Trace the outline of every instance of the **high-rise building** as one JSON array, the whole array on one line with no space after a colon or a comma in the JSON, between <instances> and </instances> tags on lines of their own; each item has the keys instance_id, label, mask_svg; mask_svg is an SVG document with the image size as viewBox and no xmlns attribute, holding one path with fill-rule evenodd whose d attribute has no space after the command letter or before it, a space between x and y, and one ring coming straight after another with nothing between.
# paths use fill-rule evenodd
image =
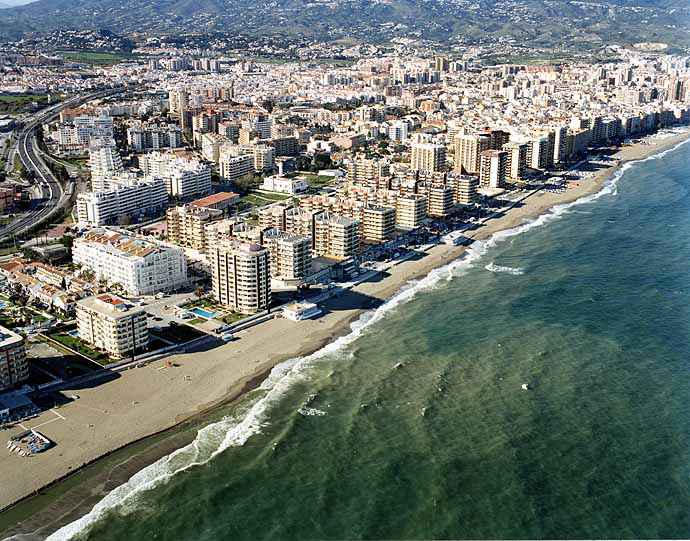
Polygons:
<instances>
[{"instance_id":1,"label":"high-rise building","mask_svg":"<svg viewBox=\"0 0 690 541\"><path fill-rule=\"evenodd\" d=\"M300 207L286 209L285 216L285 230L290 233L305 236L312 238L312 247L314 247L313 241L314 231L314 221L319 212L300 208Z\"/></svg>"},{"instance_id":2,"label":"high-rise building","mask_svg":"<svg viewBox=\"0 0 690 541\"><path fill-rule=\"evenodd\" d=\"M91 189L94 191L100 191L108 188L104 183L105 178L124 172L122 160L117 148L115 141L112 137L93 137L90 142L89 149L89 164L91 171Z\"/></svg>"},{"instance_id":3,"label":"high-rise building","mask_svg":"<svg viewBox=\"0 0 690 541\"><path fill-rule=\"evenodd\" d=\"M272 228L282 231L286 231L286 213L288 209L284 204L274 204L260 208L258 212L259 214L259 227L263 229Z\"/></svg>"},{"instance_id":4,"label":"high-rise building","mask_svg":"<svg viewBox=\"0 0 690 541\"><path fill-rule=\"evenodd\" d=\"M418 194L407 194L405 195L399 195L396 202L396 226L403 229L415 229L421 227L427 215L427 201L425 196Z\"/></svg>"},{"instance_id":5,"label":"high-rise building","mask_svg":"<svg viewBox=\"0 0 690 541\"><path fill-rule=\"evenodd\" d=\"M100 225L126 225L125 222L134 223L146 217L156 216L164 210L168 201L168 195L163 180L149 178L132 185L124 185L100 191L84 192L77 194L76 206L79 225L102 226Z\"/></svg>"},{"instance_id":6,"label":"high-rise building","mask_svg":"<svg viewBox=\"0 0 690 541\"><path fill-rule=\"evenodd\" d=\"M450 67L450 60L445 57L437 56L434 60L435 70L439 72L445 72L449 71Z\"/></svg>"},{"instance_id":7,"label":"high-rise building","mask_svg":"<svg viewBox=\"0 0 690 541\"><path fill-rule=\"evenodd\" d=\"M95 228L88 231L74 241L72 250L73 262L94 273L96 279L105 279L111 284L119 284L129 295L136 296L156 294L161 292L174 290L187 284L187 268L183 249L170 247L137 237L128 232L114 230L103 228Z\"/></svg>"},{"instance_id":8,"label":"high-rise building","mask_svg":"<svg viewBox=\"0 0 690 541\"><path fill-rule=\"evenodd\" d=\"M435 217L443 217L449 215L453 208L453 197L454 195L452 187L444 184L428 183L425 182L418 185L419 193L426 197L427 205L427 215Z\"/></svg>"},{"instance_id":9,"label":"high-rise building","mask_svg":"<svg viewBox=\"0 0 690 541\"><path fill-rule=\"evenodd\" d=\"M407 122L402 120L396 120L390 124L388 131L388 136L391 141L400 142L405 142L408 138L408 131L409 127Z\"/></svg>"},{"instance_id":10,"label":"high-rise building","mask_svg":"<svg viewBox=\"0 0 690 541\"><path fill-rule=\"evenodd\" d=\"M503 146L503 150L507 152L506 165L506 178L515 181L523 180L525 175L525 170L527 166L527 145L515 142L509 142Z\"/></svg>"},{"instance_id":11,"label":"high-rise building","mask_svg":"<svg viewBox=\"0 0 690 541\"><path fill-rule=\"evenodd\" d=\"M166 187L170 196L185 200L204 195L211 192L211 168L187 152L164 153L160 152L153 152L139 157L139 165L146 175L151 175L163 179L166 183Z\"/></svg>"},{"instance_id":12,"label":"high-rise building","mask_svg":"<svg viewBox=\"0 0 690 541\"><path fill-rule=\"evenodd\" d=\"M143 309L135 307L122 298L112 294L104 294L85 298L76 303L76 313L78 338L116 358L123 358L144 352L148 346L149 338L146 313Z\"/></svg>"},{"instance_id":13,"label":"high-rise building","mask_svg":"<svg viewBox=\"0 0 690 541\"><path fill-rule=\"evenodd\" d=\"M227 146L221 148L219 155L219 174L222 179L229 182L234 181L246 175L254 172L255 162L254 154L238 154L236 148Z\"/></svg>"},{"instance_id":14,"label":"high-rise building","mask_svg":"<svg viewBox=\"0 0 690 541\"><path fill-rule=\"evenodd\" d=\"M464 134L455 137L455 171L462 173L478 173L480 169L480 162L481 152L490 148L490 137L483 135Z\"/></svg>"},{"instance_id":15,"label":"high-rise building","mask_svg":"<svg viewBox=\"0 0 690 541\"><path fill-rule=\"evenodd\" d=\"M479 177L472 175L464 175L457 173L449 173L447 176L447 184L453 188L453 200L455 204L468 206L476 203L478 194L477 191L479 184Z\"/></svg>"},{"instance_id":16,"label":"high-rise building","mask_svg":"<svg viewBox=\"0 0 690 541\"><path fill-rule=\"evenodd\" d=\"M326 212L322 212L314 217L314 223L313 244L314 252L320 256L329 257L339 259L345 259L356 254L359 249L360 243L360 221L355 219Z\"/></svg>"},{"instance_id":17,"label":"high-rise building","mask_svg":"<svg viewBox=\"0 0 690 541\"><path fill-rule=\"evenodd\" d=\"M270 307L271 295L270 251L254 243L229 241L210 248L209 261L212 271L212 292L215 299L221 304L237 312L249 314L257 313Z\"/></svg>"},{"instance_id":18,"label":"high-rise building","mask_svg":"<svg viewBox=\"0 0 690 541\"><path fill-rule=\"evenodd\" d=\"M0 391L7 389L21 383L29 378L29 371L24 338L20 335L4 327L0 326Z\"/></svg>"},{"instance_id":19,"label":"high-rise building","mask_svg":"<svg viewBox=\"0 0 690 541\"><path fill-rule=\"evenodd\" d=\"M527 142L527 166L533 169L546 170L548 166L549 154L548 156L549 143L547 137L537 137Z\"/></svg>"},{"instance_id":20,"label":"high-rise building","mask_svg":"<svg viewBox=\"0 0 690 541\"><path fill-rule=\"evenodd\" d=\"M360 184L366 184L371 181L375 181L381 178L390 176L390 160L386 159L368 159L361 155L359 155L348 162L347 171L347 178L349 182Z\"/></svg>"},{"instance_id":21,"label":"high-rise building","mask_svg":"<svg viewBox=\"0 0 690 541\"><path fill-rule=\"evenodd\" d=\"M425 143L416 143L412 145L411 158L411 169L427 171L446 171L446 149L444 145Z\"/></svg>"},{"instance_id":22,"label":"high-rise building","mask_svg":"<svg viewBox=\"0 0 690 541\"><path fill-rule=\"evenodd\" d=\"M363 210L362 214L361 235L366 241L379 243L384 242L391 237L394 231L396 215L396 211L394 208L372 205L368 205Z\"/></svg>"},{"instance_id":23,"label":"high-rise building","mask_svg":"<svg viewBox=\"0 0 690 541\"><path fill-rule=\"evenodd\" d=\"M311 274L312 264L312 237L288 233L275 229L264 230L262 245L270 251L271 276L276 279L283 280L303 280Z\"/></svg>"},{"instance_id":24,"label":"high-rise building","mask_svg":"<svg viewBox=\"0 0 690 541\"><path fill-rule=\"evenodd\" d=\"M486 150L481 153L480 182L481 187L486 188L500 188L504 186L506 177L507 159L507 152L496 150Z\"/></svg>"},{"instance_id":25,"label":"high-rise building","mask_svg":"<svg viewBox=\"0 0 690 541\"><path fill-rule=\"evenodd\" d=\"M206 225L214 221L220 220L223 216L223 210L195 206L193 205L185 205L171 208L167 210L166 217L166 228L167 240L177 245L194 249L205 254L207 250Z\"/></svg>"},{"instance_id":26,"label":"high-rise building","mask_svg":"<svg viewBox=\"0 0 690 541\"><path fill-rule=\"evenodd\" d=\"M150 149L157 150L174 149L182 146L182 137L180 128L175 125L138 125L127 128L127 138L128 146L135 152L142 152Z\"/></svg>"}]
</instances>

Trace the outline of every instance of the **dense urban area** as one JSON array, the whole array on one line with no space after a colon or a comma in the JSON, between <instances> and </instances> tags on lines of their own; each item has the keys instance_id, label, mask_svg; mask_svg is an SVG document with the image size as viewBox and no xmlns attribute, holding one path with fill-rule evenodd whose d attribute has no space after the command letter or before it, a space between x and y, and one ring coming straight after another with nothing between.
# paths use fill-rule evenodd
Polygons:
<instances>
[{"instance_id":1,"label":"dense urban area","mask_svg":"<svg viewBox=\"0 0 690 541\"><path fill-rule=\"evenodd\" d=\"M22 39L0 47L0 423L11 437L8 446L19 457L49 452L61 437L52 430L63 421L58 405L81 400L78 394L59 391L110 382L115 374L161 362L173 370L168 356L204 345L206 349L239 347L245 332L261 333L278 318L298 327L325 316L331 302L369 280L384 279L391 269L419 258L435 245L470 245L478 231L538 194L567 192L591 181L598 170L617 165L616 151L690 124L690 59L646 42L635 47L607 46L566 61L539 62L538 56L520 63L524 48L516 43L459 45L452 51L434 51L432 45L401 39L389 45L357 45L352 51L337 44L302 43L288 52L279 40L258 40L251 45L227 38L222 54L208 45L220 36L198 43L152 38L136 45L108 31L75 30ZM365 298L357 308L370 308L381 299Z\"/></svg>"}]
</instances>

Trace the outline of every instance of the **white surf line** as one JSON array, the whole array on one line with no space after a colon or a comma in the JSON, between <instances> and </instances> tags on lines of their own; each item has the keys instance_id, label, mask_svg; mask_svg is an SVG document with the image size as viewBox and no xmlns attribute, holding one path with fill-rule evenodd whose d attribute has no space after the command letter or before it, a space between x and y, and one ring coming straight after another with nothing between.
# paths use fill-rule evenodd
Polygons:
<instances>
[{"instance_id":1,"label":"white surf line","mask_svg":"<svg viewBox=\"0 0 690 541\"><path fill-rule=\"evenodd\" d=\"M417 293L434 289L445 279L450 281L457 275L453 273L471 266L498 242L558 219L573 207L592 202L606 195L615 194L618 181L629 168L640 163L662 157L690 141L686 139L671 148L644 158L628 161L596 192L567 203L558 204L532 220L509 229L496 232L484 240L477 241L469 247L461 257L432 270L422 279L409 281L399 289L395 295L374 311L365 311L351 326L352 332L339 338L308 356L293 358L276 365L259 388L267 392L245 412L241 418L227 418L201 428L193 442L177 450L138 472L127 481L110 492L92 508L90 512L48 536L48 541L62 541L69 540L101 518L110 509L118 507L125 513L133 509L124 505L127 500L166 481L175 475L210 461L229 447L243 446L251 436L261 432L263 427L269 423L269 406L280 399L296 381L301 381L310 363L328 355L340 352L359 337L367 328L381 319L388 313L415 297ZM215 431L223 431L223 439L212 451L202 453L198 443L208 440ZM188 454L192 455L185 464L175 464L175 458Z\"/></svg>"}]
</instances>

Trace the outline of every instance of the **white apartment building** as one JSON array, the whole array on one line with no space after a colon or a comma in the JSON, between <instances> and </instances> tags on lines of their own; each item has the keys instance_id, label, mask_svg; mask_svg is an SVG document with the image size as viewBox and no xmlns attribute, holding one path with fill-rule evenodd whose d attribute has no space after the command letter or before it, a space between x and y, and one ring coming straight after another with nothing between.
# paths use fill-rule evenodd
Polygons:
<instances>
[{"instance_id":1,"label":"white apartment building","mask_svg":"<svg viewBox=\"0 0 690 541\"><path fill-rule=\"evenodd\" d=\"M254 154L237 154L234 147L224 147L220 149L219 160L219 173L221 178L226 181L231 182L236 180L248 174L253 173L254 169Z\"/></svg>"},{"instance_id":2,"label":"white apartment building","mask_svg":"<svg viewBox=\"0 0 690 541\"><path fill-rule=\"evenodd\" d=\"M548 167L549 157L549 142L547 137L538 137L527 142L527 166L533 169L544 170Z\"/></svg>"},{"instance_id":3,"label":"white apartment building","mask_svg":"<svg viewBox=\"0 0 690 541\"><path fill-rule=\"evenodd\" d=\"M398 120L393 122L389 125L388 132L389 140L397 142L405 142L408 138L408 134L409 126L407 122L402 120Z\"/></svg>"},{"instance_id":4,"label":"white apartment building","mask_svg":"<svg viewBox=\"0 0 690 541\"><path fill-rule=\"evenodd\" d=\"M94 228L75 240L72 250L74 264L94 273L96 279L105 279L111 284L118 283L131 296L151 295L179 288L187 283L187 268L183 249L169 247L136 237L128 232L122 232L104 228Z\"/></svg>"},{"instance_id":5,"label":"white apartment building","mask_svg":"<svg viewBox=\"0 0 690 541\"><path fill-rule=\"evenodd\" d=\"M164 153L155 151L139 157L139 164L144 174L154 176L165 180L167 189L170 196L183 200L194 198L211 192L211 168L197 159L189 152Z\"/></svg>"},{"instance_id":6,"label":"white apartment building","mask_svg":"<svg viewBox=\"0 0 690 541\"><path fill-rule=\"evenodd\" d=\"M98 191L108 189L105 183L106 178L118 175L124 172L122 160L117 148L115 141L112 137L99 137L92 137L89 147L89 164L91 172L91 190Z\"/></svg>"},{"instance_id":7,"label":"white apartment building","mask_svg":"<svg viewBox=\"0 0 690 541\"><path fill-rule=\"evenodd\" d=\"M268 309L271 301L271 278L270 265L271 255L269 250L253 243L224 242L217 246L211 247L209 251L209 261L212 271L212 290L214 298L221 304L241 313L252 314Z\"/></svg>"},{"instance_id":8,"label":"white apartment building","mask_svg":"<svg viewBox=\"0 0 690 541\"><path fill-rule=\"evenodd\" d=\"M70 146L80 146L84 148L88 146L92 136L113 137L113 117L105 116L80 115L75 118L72 124L62 124L59 128L57 134L57 138L59 145Z\"/></svg>"},{"instance_id":9,"label":"white apartment building","mask_svg":"<svg viewBox=\"0 0 690 541\"><path fill-rule=\"evenodd\" d=\"M127 139L128 145L134 152L142 152L150 149L157 150L174 149L182 146L182 136L179 126L173 125L138 125L127 128Z\"/></svg>"},{"instance_id":10,"label":"white apartment building","mask_svg":"<svg viewBox=\"0 0 690 541\"><path fill-rule=\"evenodd\" d=\"M122 298L112 294L104 294L85 298L76 303L76 313L78 337L85 342L115 358L121 358L131 356L143 352L147 349L149 341L146 312L140 308L136 308Z\"/></svg>"},{"instance_id":11,"label":"white apartment building","mask_svg":"<svg viewBox=\"0 0 690 541\"><path fill-rule=\"evenodd\" d=\"M122 186L107 190L79 193L77 196L76 205L79 224L91 226L114 225L122 222L125 218L135 223L145 217L156 215L164 210L169 200L164 181L160 179L151 179L132 185Z\"/></svg>"}]
</instances>

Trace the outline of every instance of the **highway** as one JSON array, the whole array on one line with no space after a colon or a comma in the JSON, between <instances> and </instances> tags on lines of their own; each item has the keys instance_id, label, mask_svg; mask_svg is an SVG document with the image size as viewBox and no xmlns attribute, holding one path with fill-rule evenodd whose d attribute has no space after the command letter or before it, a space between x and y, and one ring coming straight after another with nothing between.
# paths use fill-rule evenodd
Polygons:
<instances>
[{"instance_id":1,"label":"highway","mask_svg":"<svg viewBox=\"0 0 690 541\"><path fill-rule=\"evenodd\" d=\"M24 167L34 172L37 187L40 192L41 196L32 201L32 206L30 210L0 230L0 241L4 241L13 237L19 236L37 225L46 221L63 207L68 198L63 187L44 162L37 147L34 131L44 122L48 122L58 116L63 109L74 107L97 98L121 92L123 89L110 89L76 97L63 102L61 102L41 111L28 121L17 137L16 150Z\"/></svg>"}]
</instances>

